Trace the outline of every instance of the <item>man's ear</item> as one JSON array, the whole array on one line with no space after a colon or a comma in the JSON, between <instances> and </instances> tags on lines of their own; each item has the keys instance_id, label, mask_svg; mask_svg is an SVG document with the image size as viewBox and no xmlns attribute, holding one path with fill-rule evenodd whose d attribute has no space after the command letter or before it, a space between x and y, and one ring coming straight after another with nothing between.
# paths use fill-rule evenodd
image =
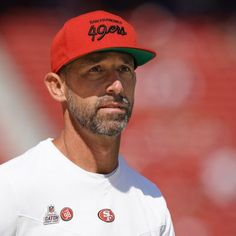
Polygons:
<instances>
[{"instance_id":1,"label":"man's ear","mask_svg":"<svg viewBox=\"0 0 236 236\"><path fill-rule=\"evenodd\" d=\"M66 100L65 93L65 85L64 80L62 80L60 76L52 72L51 72L47 74L46 75L44 81L45 84L50 94L56 101L60 102L64 102Z\"/></svg>"}]
</instances>

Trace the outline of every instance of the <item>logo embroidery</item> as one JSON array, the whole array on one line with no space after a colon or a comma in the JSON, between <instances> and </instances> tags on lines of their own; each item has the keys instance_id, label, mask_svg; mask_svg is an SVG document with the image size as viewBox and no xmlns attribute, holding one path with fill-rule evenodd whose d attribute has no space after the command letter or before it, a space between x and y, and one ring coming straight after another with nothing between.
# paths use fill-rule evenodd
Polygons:
<instances>
[{"instance_id":1,"label":"logo embroidery","mask_svg":"<svg viewBox=\"0 0 236 236\"><path fill-rule=\"evenodd\" d=\"M60 216L62 220L66 221L70 221L73 217L73 212L71 208L67 207L66 207L62 209L60 213Z\"/></svg>"},{"instance_id":2,"label":"logo embroidery","mask_svg":"<svg viewBox=\"0 0 236 236\"><path fill-rule=\"evenodd\" d=\"M103 209L98 212L98 217L103 221L109 223L113 222L115 220L115 216L113 212L111 211L113 210L107 209Z\"/></svg>"},{"instance_id":3,"label":"logo embroidery","mask_svg":"<svg viewBox=\"0 0 236 236\"><path fill-rule=\"evenodd\" d=\"M122 36L127 35L127 31L126 33L125 28L118 25L115 25L107 26L103 24L102 24L97 27L94 26L96 25L91 25L89 30L88 35L92 37L92 41L94 41L96 36L98 35L97 39L98 41L105 37L105 35L112 33L116 33Z\"/></svg>"},{"instance_id":4,"label":"logo embroidery","mask_svg":"<svg viewBox=\"0 0 236 236\"><path fill-rule=\"evenodd\" d=\"M44 218L44 224L46 225L51 224L55 224L59 222L59 215L56 213L54 205L49 205L47 211L47 212Z\"/></svg>"}]
</instances>

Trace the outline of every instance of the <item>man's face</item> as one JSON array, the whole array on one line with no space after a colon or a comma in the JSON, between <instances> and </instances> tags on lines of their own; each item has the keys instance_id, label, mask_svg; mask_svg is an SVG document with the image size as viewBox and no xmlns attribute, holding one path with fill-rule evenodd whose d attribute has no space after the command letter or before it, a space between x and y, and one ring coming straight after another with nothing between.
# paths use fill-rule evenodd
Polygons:
<instances>
[{"instance_id":1,"label":"man's face","mask_svg":"<svg viewBox=\"0 0 236 236\"><path fill-rule=\"evenodd\" d=\"M96 134L112 136L118 135L125 127L131 115L134 101L134 92L136 81L136 76L134 70L134 59L129 55L124 53L112 52L104 52L102 53L93 53L83 57L68 65L65 71L66 94L67 102L67 108L71 118L75 124L85 128Z\"/></svg>"}]
</instances>

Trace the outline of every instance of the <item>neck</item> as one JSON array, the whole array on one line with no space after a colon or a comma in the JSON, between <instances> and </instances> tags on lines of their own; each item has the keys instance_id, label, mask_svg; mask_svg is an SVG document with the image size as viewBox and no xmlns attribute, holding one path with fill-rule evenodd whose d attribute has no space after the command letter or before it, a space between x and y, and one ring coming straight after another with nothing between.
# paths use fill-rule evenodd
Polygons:
<instances>
[{"instance_id":1,"label":"neck","mask_svg":"<svg viewBox=\"0 0 236 236\"><path fill-rule=\"evenodd\" d=\"M77 165L86 170L86 171L103 174L107 174L110 173L117 168L118 164L118 158L120 143L120 135L116 136L109 136L93 134L92 132L83 127L79 127L75 129L71 122L69 122L62 131L58 138L56 138L53 142L58 149L69 159Z\"/></svg>"}]
</instances>

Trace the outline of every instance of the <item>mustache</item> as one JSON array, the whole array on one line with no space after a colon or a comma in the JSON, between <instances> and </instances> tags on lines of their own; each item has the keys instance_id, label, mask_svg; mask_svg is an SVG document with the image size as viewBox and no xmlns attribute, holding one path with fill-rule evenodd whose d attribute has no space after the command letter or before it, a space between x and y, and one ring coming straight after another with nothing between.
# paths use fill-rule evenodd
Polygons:
<instances>
[{"instance_id":1,"label":"mustache","mask_svg":"<svg viewBox=\"0 0 236 236\"><path fill-rule=\"evenodd\" d=\"M106 95L104 96L99 98L97 104L97 108L104 107L109 104L114 103L116 103L123 107L125 109L130 109L131 105L131 104L127 97L120 95L112 96Z\"/></svg>"}]
</instances>

